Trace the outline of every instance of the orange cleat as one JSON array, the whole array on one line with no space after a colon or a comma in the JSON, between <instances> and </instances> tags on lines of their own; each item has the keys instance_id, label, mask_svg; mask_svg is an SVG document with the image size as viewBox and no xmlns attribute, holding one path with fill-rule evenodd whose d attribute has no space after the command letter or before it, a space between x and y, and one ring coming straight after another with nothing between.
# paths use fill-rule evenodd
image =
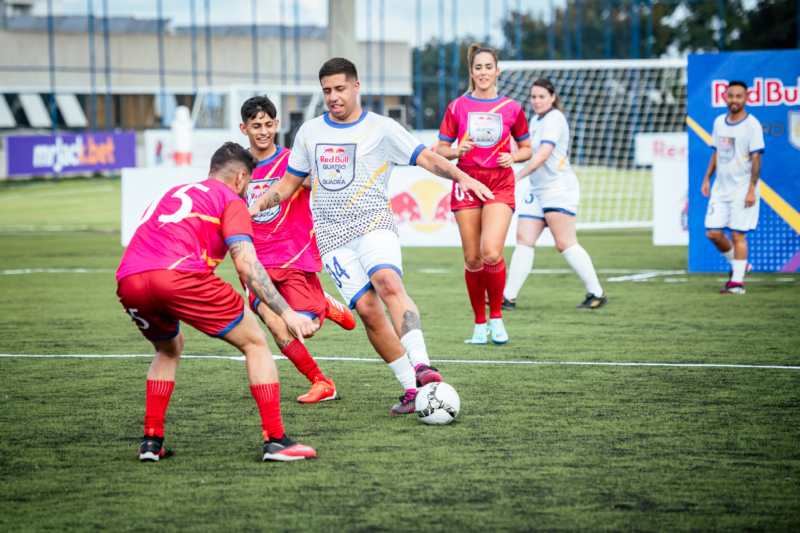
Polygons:
<instances>
[{"instance_id":1,"label":"orange cleat","mask_svg":"<svg viewBox=\"0 0 800 533\"><path fill-rule=\"evenodd\" d=\"M315 403L323 401L338 399L338 397L335 385L332 379L328 378L327 380L320 379L313 383L309 392L296 400L302 403Z\"/></svg>"},{"instance_id":2,"label":"orange cleat","mask_svg":"<svg viewBox=\"0 0 800 533\"><path fill-rule=\"evenodd\" d=\"M337 301L326 292L324 293L327 305L327 318L333 321L346 330L353 330L356 325L355 319L352 313L348 308Z\"/></svg>"}]
</instances>

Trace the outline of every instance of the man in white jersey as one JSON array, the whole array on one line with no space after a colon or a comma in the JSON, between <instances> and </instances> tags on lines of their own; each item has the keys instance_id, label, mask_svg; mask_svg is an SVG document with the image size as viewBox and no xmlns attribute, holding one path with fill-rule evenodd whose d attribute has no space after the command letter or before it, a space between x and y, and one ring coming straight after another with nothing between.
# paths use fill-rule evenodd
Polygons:
<instances>
[{"instance_id":1,"label":"man in white jersey","mask_svg":"<svg viewBox=\"0 0 800 533\"><path fill-rule=\"evenodd\" d=\"M413 413L417 388L429 383L443 381L437 369L431 366L422 335L418 310L406 293L401 280L402 266L399 240L386 186L394 165L418 165L437 175L457 182L464 192L470 192L482 199L493 197L489 189L459 170L442 157L429 150L393 120L361 109L359 102L359 84L355 65L345 58L332 58L321 67L319 77L329 113L306 122L296 134L286 173L250 210L252 216L281 203L296 191L308 175L312 176L311 204L317 240L323 263L347 303L358 311L373 347L395 373L406 392L390 412L396 415ZM385 302L393 323L388 322L383 306Z\"/></svg>"},{"instance_id":2,"label":"man in white jersey","mask_svg":"<svg viewBox=\"0 0 800 533\"><path fill-rule=\"evenodd\" d=\"M714 123L712 138L712 146L715 151L711 158L702 186L702 194L710 198L705 221L707 236L731 263L730 279L720 292L726 294L744 294L743 278L751 268L747 261L748 249L746 238L747 232L756 228L759 214L760 192L759 180L764 148L763 132L760 122L745 110L747 88L744 82L732 81L728 86L725 98L730 113L718 116ZM730 230L733 243L725 236L724 229ZM711 177L716 171L716 178L710 187Z\"/></svg>"}]
</instances>

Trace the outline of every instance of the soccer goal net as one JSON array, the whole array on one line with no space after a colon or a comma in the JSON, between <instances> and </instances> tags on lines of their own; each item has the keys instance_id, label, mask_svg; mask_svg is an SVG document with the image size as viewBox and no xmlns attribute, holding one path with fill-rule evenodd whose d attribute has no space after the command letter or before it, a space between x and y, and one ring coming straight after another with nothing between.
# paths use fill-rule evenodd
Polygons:
<instances>
[{"instance_id":1,"label":"soccer goal net","mask_svg":"<svg viewBox=\"0 0 800 533\"><path fill-rule=\"evenodd\" d=\"M549 78L555 85L570 125L571 140L570 159L581 185L581 203L576 221L584 228L634 227L651 225L653 220L651 167L635 164L635 140L638 133L685 132L686 102L686 60L588 60L583 61L506 61L499 64L498 92L519 102L529 118L532 114L529 96L532 83L539 78Z\"/></svg>"}]
</instances>

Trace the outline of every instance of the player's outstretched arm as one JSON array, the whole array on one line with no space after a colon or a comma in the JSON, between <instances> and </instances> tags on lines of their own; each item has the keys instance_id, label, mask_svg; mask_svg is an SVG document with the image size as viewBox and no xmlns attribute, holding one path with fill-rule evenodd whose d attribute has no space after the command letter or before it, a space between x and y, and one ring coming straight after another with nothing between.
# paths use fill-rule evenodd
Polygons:
<instances>
[{"instance_id":1,"label":"player's outstretched arm","mask_svg":"<svg viewBox=\"0 0 800 533\"><path fill-rule=\"evenodd\" d=\"M542 143L537 151L524 167L515 175L515 180L518 181L524 178L532 173L545 163L552 153L555 146L549 143Z\"/></svg>"},{"instance_id":2,"label":"player's outstretched arm","mask_svg":"<svg viewBox=\"0 0 800 533\"><path fill-rule=\"evenodd\" d=\"M286 172L276 185L270 188L267 193L251 205L249 209L251 217L255 217L260 213L275 206L279 205L293 194L302 185L305 178L295 175L290 172Z\"/></svg>"},{"instance_id":3,"label":"player's outstretched arm","mask_svg":"<svg viewBox=\"0 0 800 533\"><path fill-rule=\"evenodd\" d=\"M311 334L319 328L308 316L302 315L293 311L277 291L265 270L258 260L254 246L250 241L235 241L229 245L231 256L240 279L245 283L250 290L274 312L279 315L290 329L298 338L303 343L303 337Z\"/></svg>"},{"instance_id":4,"label":"player's outstretched arm","mask_svg":"<svg viewBox=\"0 0 800 533\"><path fill-rule=\"evenodd\" d=\"M717 155L716 151L714 151L709 162L708 168L703 181L701 189L702 194L707 198L710 194L710 182L711 176L715 173L716 169Z\"/></svg>"},{"instance_id":5,"label":"player's outstretched arm","mask_svg":"<svg viewBox=\"0 0 800 533\"><path fill-rule=\"evenodd\" d=\"M456 182L464 193L471 192L483 201L494 198L492 192L484 185L469 176L460 170L440 155L426 149L420 151L415 162L416 165L421 167L436 175Z\"/></svg>"}]
</instances>

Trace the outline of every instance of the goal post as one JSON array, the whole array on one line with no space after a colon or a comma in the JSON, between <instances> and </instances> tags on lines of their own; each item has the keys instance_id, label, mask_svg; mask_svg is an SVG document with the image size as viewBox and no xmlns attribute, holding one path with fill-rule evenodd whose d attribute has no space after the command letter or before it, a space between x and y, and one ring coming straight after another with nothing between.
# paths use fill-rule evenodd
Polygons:
<instances>
[{"instance_id":1,"label":"goal post","mask_svg":"<svg viewBox=\"0 0 800 533\"><path fill-rule=\"evenodd\" d=\"M505 61L499 62L498 92L519 102L530 120L533 113L529 97L531 85L538 78L549 78L555 86L569 123L571 136L570 159L581 186L581 202L576 221L581 228L649 227L653 223L652 188L652 166L647 164L637 164L635 150L637 134L686 131L686 59L681 59L652 60Z\"/></svg>"}]
</instances>

